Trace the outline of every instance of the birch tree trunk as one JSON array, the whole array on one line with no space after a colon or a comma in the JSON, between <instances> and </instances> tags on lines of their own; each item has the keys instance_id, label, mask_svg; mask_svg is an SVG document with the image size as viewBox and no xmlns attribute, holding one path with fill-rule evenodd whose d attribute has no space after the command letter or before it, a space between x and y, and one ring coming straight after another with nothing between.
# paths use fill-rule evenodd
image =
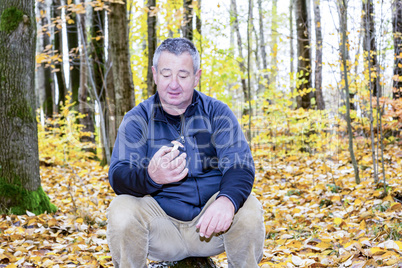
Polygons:
<instances>
[{"instance_id":1,"label":"birch tree trunk","mask_svg":"<svg viewBox=\"0 0 402 268\"><path fill-rule=\"evenodd\" d=\"M72 24L67 23L67 30L68 48L70 68L69 73L70 71L70 76L69 89L72 93L72 101L78 103L78 92L80 84L80 62L78 58L79 53L78 52L79 41L78 40L78 31L76 13L69 14L71 20L73 20Z\"/></svg>"},{"instance_id":2,"label":"birch tree trunk","mask_svg":"<svg viewBox=\"0 0 402 268\"><path fill-rule=\"evenodd\" d=\"M34 10L34 1L10 0L1 0L0 6L0 128L0 213L8 212L16 214L25 214L27 209L36 214L40 214L46 211L50 213L57 210L42 189L39 171L39 161L37 127L35 112L35 74L36 20Z\"/></svg>"},{"instance_id":3,"label":"birch tree trunk","mask_svg":"<svg viewBox=\"0 0 402 268\"><path fill-rule=\"evenodd\" d=\"M94 117L94 101L92 97L91 99L88 87L88 65L84 52L84 46L87 47L86 19L87 13L78 15L77 19L78 31L82 37L81 39L79 55L80 63L79 85L78 98L78 108L80 113L86 115L84 118L79 119L79 123L85 127L81 131L93 133L89 136L85 136L81 138L81 142L90 142L95 146L92 148L84 148L84 150L92 152L96 154L95 130ZM85 3L85 0L81 0L81 3Z\"/></svg>"},{"instance_id":4,"label":"birch tree trunk","mask_svg":"<svg viewBox=\"0 0 402 268\"><path fill-rule=\"evenodd\" d=\"M42 62L37 69L37 86L39 101L39 106L37 107L42 107L46 116L51 117L53 113L53 106L52 102L53 100L52 96L54 91L54 82L52 78L51 68L48 63ZM48 8L46 2L38 2L37 5L40 14L44 13L43 14L38 24L38 32L39 42L38 53L48 53L50 45L51 45L50 40L49 16L51 15L47 13Z\"/></svg>"},{"instance_id":5,"label":"birch tree trunk","mask_svg":"<svg viewBox=\"0 0 402 268\"><path fill-rule=\"evenodd\" d=\"M65 80L62 63L58 60L54 67L59 70L55 74L57 81L57 87L59 94L59 100L53 101L55 91L52 92L52 102L59 104L60 102L65 103L65 97L67 93L66 81ZM61 60L63 51L62 46L62 24L57 23L54 29L54 34L53 32L54 39L54 43L53 47L55 54L59 56ZM61 22L61 9L58 8L62 5L61 4L60 0L53 0L52 11L52 16L53 20L57 20L57 21ZM61 106L57 105L57 109L54 109L54 112L60 112L60 107ZM56 107L54 104L52 107Z\"/></svg>"},{"instance_id":6,"label":"birch tree trunk","mask_svg":"<svg viewBox=\"0 0 402 268\"><path fill-rule=\"evenodd\" d=\"M233 24L236 34L237 40L237 44L239 56L241 60L239 61L239 65L241 73L241 82L244 99L245 104L246 103L248 102L250 98L249 96L245 78L246 70L242 49L242 41L239 26L239 25L236 0L231 0L231 3L233 8L233 12L232 16L233 20ZM245 105L243 109L243 115L246 115L251 114L251 110L249 109L248 105Z\"/></svg>"}]
</instances>

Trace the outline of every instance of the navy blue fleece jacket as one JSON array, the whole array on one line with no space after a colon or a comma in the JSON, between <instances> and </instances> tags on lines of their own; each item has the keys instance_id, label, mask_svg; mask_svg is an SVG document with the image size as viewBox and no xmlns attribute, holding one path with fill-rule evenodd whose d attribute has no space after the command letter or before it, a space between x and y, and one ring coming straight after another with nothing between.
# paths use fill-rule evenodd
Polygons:
<instances>
[{"instance_id":1,"label":"navy blue fleece jacket","mask_svg":"<svg viewBox=\"0 0 402 268\"><path fill-rule=\"evenodd\" d=\"M120 126L112 155L109 173L109 181L116 194L128 194L139 197L147 195L152 195L167 214L179 220L190 221L199 214L203 207L212 195L219 191L219 196L226 196L233 202L236 212L243 204L251 192L254 180L254 164L250 150L236 117L227 105L220 101L194 90L193 102L181 117L181 127L170 124L162 107L157 93L128 112L125 116ZM179 182L163 185L155 183L149 176L147 170L148 165L154 154L163 146L172 146L171 141L176 140L181 142L187 155L187 165L189 172L187 176Z\"/></svg>"}]
</instances>

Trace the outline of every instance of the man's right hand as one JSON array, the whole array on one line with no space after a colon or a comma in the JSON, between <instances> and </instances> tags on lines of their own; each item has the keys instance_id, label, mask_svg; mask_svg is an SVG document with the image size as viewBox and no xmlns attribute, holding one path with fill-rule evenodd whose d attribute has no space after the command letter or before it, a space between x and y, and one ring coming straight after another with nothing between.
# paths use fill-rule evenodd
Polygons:
<instances>
[{"instance_id":1,"label":"man's right hand","mask_svg":"<svg viewBox=\"0 0 402 268\"><path fill-rule=\"evenodd\" d=\"M148 166L148 173L153 181L159 184L166 184L180 181L186 176L188 172L188 168L186 168L186 154L182 153L179 157L180 150L172 150L172 147L163 146L155 153L150 162Z\"/></svg>"}]
</instances>

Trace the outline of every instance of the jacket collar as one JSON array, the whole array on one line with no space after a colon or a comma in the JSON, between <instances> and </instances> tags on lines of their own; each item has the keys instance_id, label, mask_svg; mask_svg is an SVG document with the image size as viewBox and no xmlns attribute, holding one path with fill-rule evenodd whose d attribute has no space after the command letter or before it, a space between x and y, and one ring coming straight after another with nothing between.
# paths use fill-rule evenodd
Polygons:
<instances>
[{"instance_id":1,"label":"jacket collar","mask_svg":"<svg viewBox=\"0 0 402 268\"><path fill-rule=\"evenodd\" d=\"M156 120L165 121L167 120L162 105L160 101L159 94L157 91L155 94L153 109L153 119ZM194 89L193 95L192 102L187 108L184 114L185 117L189 117L194 115L197 109L197 107L200 103L200 95L198 91Z\"/></svg>"}]
</instances>

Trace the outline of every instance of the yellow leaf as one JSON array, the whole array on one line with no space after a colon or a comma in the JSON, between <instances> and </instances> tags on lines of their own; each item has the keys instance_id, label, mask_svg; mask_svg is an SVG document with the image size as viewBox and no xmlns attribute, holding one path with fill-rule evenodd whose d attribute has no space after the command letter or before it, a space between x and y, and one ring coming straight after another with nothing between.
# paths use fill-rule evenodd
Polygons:
<instances>
[{"instance_id":1,"label":"yellow leaf","mask_svg":"<svg viewBox=\"0 0 402 268\"><path fill-rule=\"evenodd\" d=\"M301 242L296 240L294 240L292 241L286 245L287 247L296 249L300 249L302 246Z\"/></svg>"},{"instance_id":2,"label":"yellow leaf","mask_svg":"<svg viewBox=\"0 0 402 268\"><path fill-rule=\"evenodd\" d=\"M359 229L364 230L366 229L366 224L365 220L362 220L360 224Z\"/></svg>"},{"instance_id":3,"label":"yellow leaf","mask_svg":"<svg viewBox=\"0 0 402 268\"><path fill-rule=\"evenodd\" d=\"M370 249L370 253L374 255L381 255L385 253L386 251L381 248L377 247L374 247Z\"/></svg>"},{"instance_id":4,"label":"yellow leaf","mask_svg":"<svg viewBox=\"0 0 402 268\"><path fill-rule=\"evenodd\" d=\"M316 247L317 247L324 250L332 248L332 245L329 243L325 242L321 242L317 244Z\"/></svg>"},{"instance_id":5,"label":"yellow leaf","mask_svg":"<svg viewBox=\"0 0 402 268\"><path fill-rule=\"evenodd\" d=\"M300 209L296 208L294 209L293 210L293 214L299 213L302 211Z\"/></svg>"},{"instance_id":6,"label":"yellow leaf","mask_svg":"<svg viewBox=\"0 0 402 268\"><path fill-rule=\"evenodd\" d=\"M362 200L359 198L357 198L354 202L355 205L357 206L361 204L362 204Z\"/></svg>"},{"instance_id":7,"label":"yellow leaf","mask_svg":"<svg viewBox=\"0 0 402 268\"><path fill-rule=\"evenodd\" d=\"M389 209L391 212L400 211L402 208L402 204L398 202L394 202Z\"/></svg>"},{"instance_id":8,"label":"yellow leaf","mask_svg":"<svg viewBox=\"0 0 402 268\"><path fill-rule=\"evenodd\" d=\"M341 218L336 218L335 217L334 222L336 225L340 225L343 221Z\"/></svg>"},{"instance_id":9,"label":"yellow leaf","mask_svg":"<svg viewBox=\"0 0 402 268\"><path fill-rule=\"evenodd\" d=\"M75 221L78 223L83 223L83 218L79 218Z\"/></svg>"},{"instance_id":10,"label":"yellow leaf","mask_svg":"<svg viewBox=\"0 0 402 268\"><path fill-rule=\"evenodd\" d=\"M66 22L69 24L74 24L74 20L72 19L70 19Z\"/></svg>"},{"instance_id":11,"label":"yellow leaf","mask_svg":"<svg viewBox=\"0 0 402 268\"><path fill-rule=\"evenodd\" d=\"M390 203L394 202L393 197L389 195L387 196L382 200L386 202L387 201L392 202Z\"/></svg>"}]
</instances>

